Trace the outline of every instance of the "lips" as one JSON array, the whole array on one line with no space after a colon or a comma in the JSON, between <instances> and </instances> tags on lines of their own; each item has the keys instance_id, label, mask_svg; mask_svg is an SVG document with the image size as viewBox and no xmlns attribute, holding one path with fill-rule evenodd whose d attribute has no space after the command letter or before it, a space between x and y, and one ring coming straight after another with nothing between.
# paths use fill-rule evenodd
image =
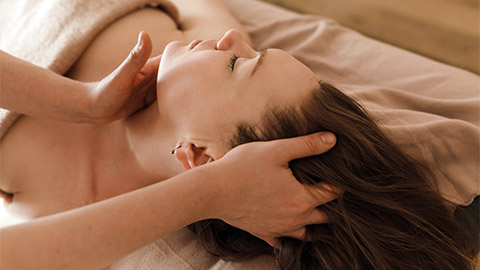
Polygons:
<instances>
[{"instance_id":1,"label":"lips","mask_svg":"<svg viewBox=\"0 0 480 270\"><path fill-rule=\"evenodd\" d=\"M202 40L201 40L195 39L197 40L193 40L189 45L189 50L191 50L196 47L196 46L202 42Z\"/></svg>"}]
</instances>

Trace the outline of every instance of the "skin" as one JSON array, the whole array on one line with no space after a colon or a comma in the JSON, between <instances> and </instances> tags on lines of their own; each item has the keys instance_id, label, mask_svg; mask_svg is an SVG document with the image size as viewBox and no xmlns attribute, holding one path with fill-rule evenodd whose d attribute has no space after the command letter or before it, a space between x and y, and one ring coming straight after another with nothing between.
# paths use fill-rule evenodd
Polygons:
<instances>
[{"instance_id":1,"label":"skin","mask_svg":"<svg viewBox=\"0 0 480 270\"><path fill-rule=\"evenodd\" d=\"M151 104L156 98L154 86L160 60L160 56L149 59L145 57L147 53L142 51L144 37L140 33L138 44L131 51L128 57L116 70L99 82L85 83L68 79L51 71L40 68L22 60L0 51L0 69L2 88L2 97L0 101L0 108L8 109L21 114L56 120L81 123L90 123L101 124L124 118ZM24 81L24 70L29 70L29 80ZM25 81L21 84L17 82Z\"/></svg>"},{"instance_id":2,"label":"skin","mask_svg":"<svg viewBox=\"0 0 480 270\"><path fill-rule=\"evenodd\" d=\"M14 195L14 199L7 206L7 210L24 219L28 220L72 209L138 189L167 178L171 173L162 173L157 163L152 166L156 168L155 173L147 173L143 167L137 166L137 160L132 158L130 145L115 144L112 138L118 139L125 133L121 126L110 125L91 125L92 116L83 124L76 124L44 118L44 115L29 114L20 118L0 142L1 160L0 189ZM191 1L174 1L182 18L182 30L177 29L177 23L173 21L172 17L159 10L149 9L139 10L121 18L102 31L68 72L68 76L76 81L96 82L112 76L129 53L132 59L142 58L139 61L145 63L150 55L156 56L162 53L165 46L173 40L191 41L196 38L218 38L230 27L241 27L220 1L213 0ZM148 31L150 35L145 35L144 45L139 53L131 53L141 29ZM173 160L167 150L162 168L172 167ZM164 142L166 148L171 149L178 138L172 141ZM219 20L213 23L205 19L213 16ZM91 104L95 102L89 101L74 102L77 104ZM112 100L112 95L106 95L105 100ZM153 147L147 157L155 154ZM72 100L68 94L64 100ZM138 121L137 126L145 125ZM92 111L87 107L87 112ZM62 112L68 111L62 108Z\"/></svg>"},{"instance_id":3,"label":"skin","mask_svg":"<svg viewBox=\"0 0 480 270\"><path fill-rule=\"evenodd\" d=\"M314 75L310 70L287 53L279 50L269 49L262 63L253 76L250 76L258 61L260 55L247 44L238 30L230 30L219 40L194 41L190 43L172 42L166 48L161 60L157 81L157 101L148 108L123 122L118 123L117 130L125 130L125 135L115 137L120 139L114 145L128 144L134 150L132 159L137 161L137 171L145 173L145 179L154 174L154 179L167 178L201 165L221 159L230 150L225 142L233 135L235 124L241 121L252 123L257 123L267 106L294 106L299 104L318 83ZM291 231L289 235L301 239L306 231L302 228ZM311 213L315 218L324 220L323 212L316 210ZM232 70L229 66L233 55L240 56ZM170 150L174 144L179 146L175 151L176 160L171 157ZM287 74L300 77L299 82L290 80ZM162 168L156 164L169 164ZM133 164L122 164L127 167ZM268 240L272 245L274 240ZM189 74L185 80L185 73ZM209 72L205 74L206 67Z\"/></svg>"},{"instance_id":4,"label":"skin","mask_svg":"<svg viewBox=\"0 0 480 270\"><path fill-rule=\"evenodd\" d=\"M186 169L195 165L193 154L200 154L198 150L203 150L203 160L216 160L228 150L224 145L233 134L235 123L243 122L250 123L260 123L263 112L270 107L297 106L318 84L315 75L309 69L286 52L275 49L267 49L260 65L256 67L259 61L260 53L252 49L244 39L239 31L233 29L226 32L220 40L193 41L189 44L174 42L167 46L162 57L157 80L157 103L159 122L166 122L168 127L173 127L166 132L180 139L176 144L182 146L176 154ZM182 79L188 73L188 80ZM190 164L186 164L185 157L189 160ZM255 74L251 75L255 68Z\"/></svg>"},{"instance_id":5,"label":"skin","mask_svg":"<svg viewBox=\"0 0 480 270\"><path fill-rule=\"evenodd\" d=\"M144 111L124 122L126 133L125 137L128 141L131 149L135 149L135 157L141 168L160 177L165 173L169 177L182 171L220 158L229 150L225 143L233 134L237 122L257 123L267 106L282 106L299 104L317 84L314 74L302 64L283 51L273 49L269 49L263 62L252 78L250 75L260 55L246 43L238 31L230 30L219 40L207 40L200 43L190 50L196 43L173 42L168 45L162 57L157 80L157 101ZM176 145L181 146L175 152L180 165L169 156L169 150ZM234 71L229 67L233 54L241 57L236 61ZM163 168L158 168L158 163L171 164L169 172ZM293 83L286 74L302 78ZM184 79L187 72L188 80ZM206 75L204 69L209 69Z\"/></svg>"},{"instance_id":6,"label":"skin","mask_svg":"<svg viewBox=\"0 0 480 270\"><path fill-rule=\"evenodd\" d=\"M70 123L43 118L37 115L23 116L7 134L1 143L2 166L0 189L15 195L6 208L30 221L22 224L0 229L1 245L1 266L10 269L92 269L104 267L144 245L197 220L208 218L218 218L251 232L272 244L278 235L303 236L306 224L325 222L325 216L314 207L337 197L337 191L325 186L311 187L297 183L288 167L289 160L328 151L336 141L326 133L275 142L250 144L239 147L227 153L223 141L230 128L226 128L212 137L193 114L186 114L181 121L190 121L192 127L177 126L180 109L171 118L161 112L159 104L155 103L124 120L103 125ZM159 19L160 12L151 17L142 10L118 21L102 32L68 74L75 80L94 81L103 79L119 66L135 43L123 42L129 31L138 33L138 21ZM248 62L259 56L253 51L247 56L248 48L235 42L230 52L219 42L208 41L203 44L215 43L220 50L199 52L189 59L190 65L199 67L211 61L224 69L212 71L210 80L200 87L206 97L213 98L207 88L228 74L228 56L234 50ZM179 5L190 9L185 10L185 27L202 24L202 29L208 29L203 21L197 24L193 6L203 6L203 12L225 18L225 24L232 26L234 20L224 14L225 8L216 0L205 0ZM169 49L164 63L172 63L167 71L170 75L158 79L158 93L171 93L173 98L180 86L167 78L179 74L185 66L169 56ZM145 64L152 49L149 36L141 35L145 46L133 56L142 58ZM257 116L248 111L235 110L241 120L256 121ZM260 105L272 102L268 90L258 101L256 95L250 95ZM180 141L184 141L175 158L168 152ZM184 30L181 40L192 40L193 28ZM171 111L179 104L173 99L166 98ZM171 44L173 53L178 45L182 52L186 47L178 43ZM152 39L168 34L160 31L152 34ZM279 56L295 65L294 60L278 52ZM198 167L184 174L186 164ZM210 29L219 34L216 22ZM309 85L297 91L309 92ZM163 48L161 44L153 49L161 52ZM214 158L216 162L199 166ZM232 112L229 117L233 121L237 116ZM200 74L191 77L199 82ZM215 129L215 120L208 123ZM187 154L197 149L196 155ZM205 113L201 106L195 109ZM162 20L172 20L167 15ZM299 72L304 67L296 65ZM242 106L251 106L246 101Z\"/></svg>"}]
</instances>

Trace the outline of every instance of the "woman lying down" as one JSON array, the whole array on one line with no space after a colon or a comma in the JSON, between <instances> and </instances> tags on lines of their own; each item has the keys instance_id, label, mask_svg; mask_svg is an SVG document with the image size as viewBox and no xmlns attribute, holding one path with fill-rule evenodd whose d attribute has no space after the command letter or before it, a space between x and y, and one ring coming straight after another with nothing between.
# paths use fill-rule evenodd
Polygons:
<instances>
[{"instance_id":1,"label":"woman lying down","mask_svg":"<svg viewBox=\"0 0 480 270\"><path fill-rule=\"evenodd\" d=\"M240 260L264 254L273 255L281 269L474 269L473 256L464 233L454 220L451 208L434 187L435 180L426 166L408 156L392 142L359 104L329 83L317 80L313 72L286 52L276 49L256 51L250 46L243 29L219 6L218 17L225 18L225 25L212 28L209 34L203 24L196 37L194 27L180 39L189 41L171 41L172 34L152 32L153 44L169 44L154 48L154 53L162 53L162 57L150 60L145 67L149 71L145 85L156 84L156 101L127 118L111 122L120 116L96 122L109 122L101 125L50 120L45 118L69 119L43 114L46 118L23 116L2 140L2 179L0 188L10 210L35 221L2 229L2 263L10 269L19 269L30 263L11 260L32 255L32 249L14 238L15 228L29 228L32 232L56 225L52 217L60 217L66 227L58 226L57 230L71 230L60 235L66 243L104 235L106 229L76 218L93 208L81 207L90 204L98 210L92 222L110 221L112 233L128 239L129 247L119 246L114 242L104 250L95 250L94 260L83 261L99 243L94 240L68 252L56 251L61 261L72 265L57 265L37 259L41 267L78 268L105 266L136 248L187 225L180 217L189 214L189 227L201 240L208 251L227 260ZM280 181L280 170L272 170L271 177L279 179L278 186L257 181L259 192L251 188L243 192L238 183L228 182L236 173L247 179L269 174L270 167L262 169L261 158L269 160L282 153L284 144L247 144L248 148L235 147L246 143L295 137L325 131L335 133L336 145L329 151L334 139L325 139L315 155L291 154L292 162L282 164L285 170L288 166L299 183L324 188L315 196L317 209L308 208L300 223L280 202L279 194L305 194L284 189L289 186ZM103 32L69 73L72 78L91 81L100 79L113 68L96 61L95 53L102 52L103 59L111 53L111 66L118 62L118 52L127 52L127 46L119 46L107 51L100 49L114 39L125 39L116 25L128 23L135 32L135 24L152 16L171 24L170 18L159 11L149 11L141 16L132 15L117 22ZM228 177L212 177L228 183L221 191L229 196L214 194L210 197L189 196L204 183L180 177L185 170L198 178L224 174ZM288 215L285 228L275 236L264 232L276 222L257 219L262 216L268 219L273 216L259 206L251 207L239 195L244 193L246 201L268 202L272 212ZM161 213L151 207L177 209L173 203L179 201L175 196L182 196L184 213L160 219L161 224L144 224L149 215ZM143 32L138 46L126 62L148 57L152 48L150 37ZM129 220L130 233L117 229L137 212L144 212L143 205L150 205L149 212L137 220ZM201 215L187 210L200 205L212 207L218 212ZM179 5L180 14L192 14L193 7ZM191 40L195 38L216 36L220 30L225 32L219 39ZM148 187L163 184L156 192L157 198L148 192ZM222 165L238 163L238 170ZM136 196L144 196L143 204L137 204ZM45 235L38 243L59 235ZM229 206L230 211L221 208L220 203ZM241 30L224 31L232 26ZM303 186L290 185L296 190ZM272 189L276 194L262 191ZM213 200L216 195L224 200Z\"/></svg>"}]
</instances>

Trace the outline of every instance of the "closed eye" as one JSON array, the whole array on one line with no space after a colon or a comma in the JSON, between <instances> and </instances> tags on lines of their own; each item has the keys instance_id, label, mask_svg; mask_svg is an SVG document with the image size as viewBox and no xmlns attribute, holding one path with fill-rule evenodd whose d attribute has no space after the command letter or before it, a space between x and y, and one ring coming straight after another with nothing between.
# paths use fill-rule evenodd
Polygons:
<instances>
[{"instance_id":1,"label":"closed eye","mask_svg":"<svg viewBox=\"0 0 480 270\"><path fill-rule=\"evenodd\" d=\"M236 61L237 61L239 57L235 55L233 55L230 60L230 62L229 66L231 69L231 71L234 71Z\"/></svg>"}]
</instances>

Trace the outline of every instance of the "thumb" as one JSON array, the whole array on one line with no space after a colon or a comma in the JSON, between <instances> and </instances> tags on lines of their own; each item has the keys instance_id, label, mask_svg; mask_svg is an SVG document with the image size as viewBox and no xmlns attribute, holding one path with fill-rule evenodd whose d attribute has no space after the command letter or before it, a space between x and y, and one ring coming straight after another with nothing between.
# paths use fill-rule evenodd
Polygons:
<instances>
[{"instance_id":1,"label":"thumb","mask_svg":"<svg viewBox=\"0 0 480 270\"><path fill-rule=\"evenodd\" d=\"M130 81L133 80L147 62L152 51L152 44L151 40L149 36L146 32L141 31L138 36L138 40L135 46L130 52L126 59L122 63L114 72L114 76L122 79Z\"/></svg>"},{"instance_id":2,"label":"thumb","mask_svg":"<svg viewBox=\"0 0 480 270\"><path fill-rule=\"evenodd\" d=\"M275 149L280 149L286 154L282 155L278 155L286 159L287 162L292 160L320 154L324 153L328 151L334 146L336 142L336 138L334 134L330 132L321 132L303 136L293 138L285 139L275 141L276 144Z\"/></svg>"}]
</instances>

